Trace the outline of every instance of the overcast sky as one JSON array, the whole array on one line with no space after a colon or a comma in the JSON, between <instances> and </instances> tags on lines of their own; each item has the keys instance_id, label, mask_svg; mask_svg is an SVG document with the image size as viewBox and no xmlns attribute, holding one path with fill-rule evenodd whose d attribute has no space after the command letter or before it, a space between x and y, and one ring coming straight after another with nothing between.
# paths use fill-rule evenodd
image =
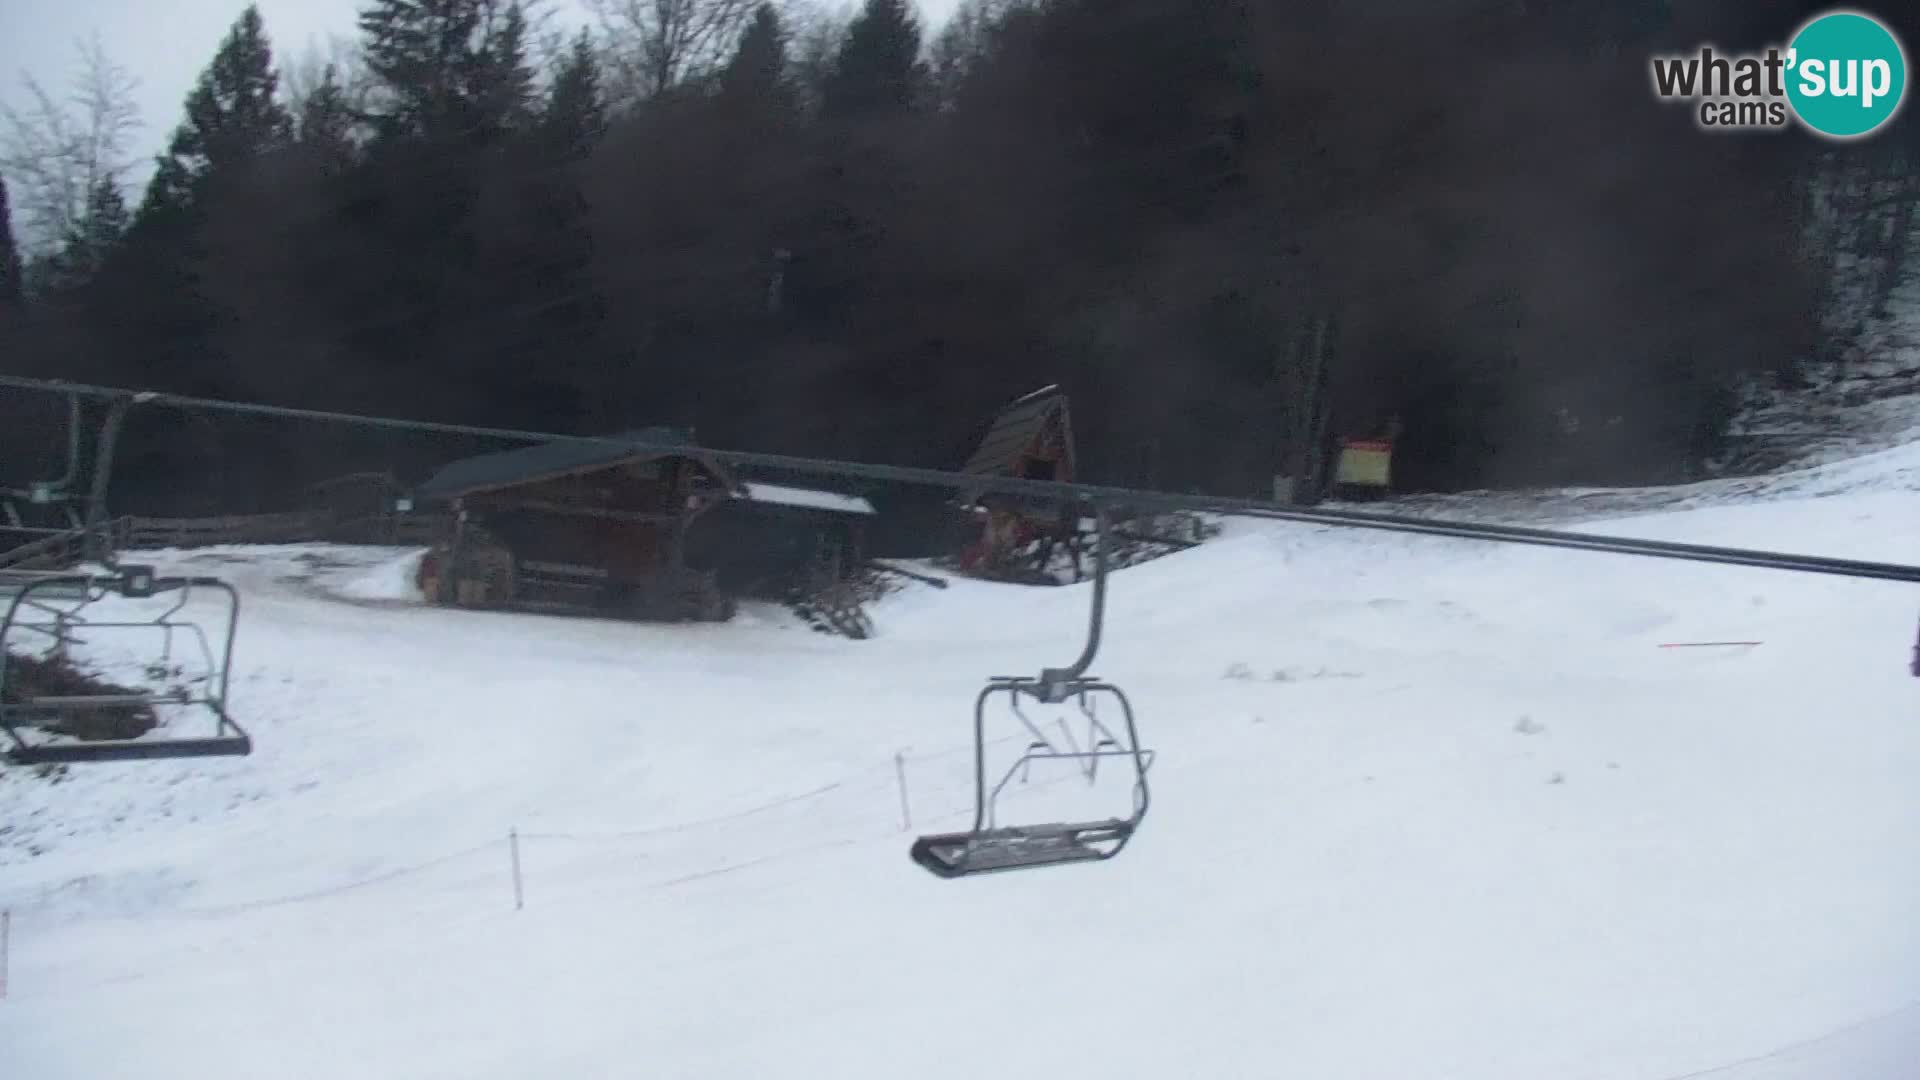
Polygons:
<instances>
[{"instance_id":1,"label":"overcast sky","mask_svg":"<svg viewBox=\"0 0 1920 1080\"><path fill-rule=\"evenodd\" d=\"M180 120L182 102L193 80L210 59L222 36L244 8L247 0L0 0L0 102L19 107L23 102L21 76L31 73L49 92L64 93L75 68L75 41L97 31L108 55L139 80L138 98L142 111L141 153L157 152L166 135ZM361 0L256 0L281 63L297 59L311 47L324 50L330 36L352 37ZM926 25L938 25L958 0L917 0ZM582 0L552 0L556 17L585 21ZM828 0L829 7L852 7L854 0Z\"/></svg>"}]
</instances>

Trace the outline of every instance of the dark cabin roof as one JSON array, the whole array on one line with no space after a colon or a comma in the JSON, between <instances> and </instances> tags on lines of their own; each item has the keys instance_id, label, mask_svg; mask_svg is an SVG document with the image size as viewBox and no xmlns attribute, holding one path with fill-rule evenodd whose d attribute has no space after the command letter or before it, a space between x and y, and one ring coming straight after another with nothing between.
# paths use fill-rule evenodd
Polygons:
<instances>
[{"instance_id":1,"label":"dark cabin roof","mask_svg":"<svg viewBox=\"0 0 1920 1080\"><path fill-rule=\"evenodd\" d=\"M970 475L1002 476L1011 474L1015 463L1041 433L1050 417L1056 413L1062 414L1062 423L1067 424L1067 399L1057 385L1043 388L1012 403L998 414L985 437L961 470ZM1073 461L1070 426L1064 434L1068 440L1068 462Z\"/></svg>"},{"instance_id":2,"label":"dark cabin roof","mask_svg":"<svg viewBox=\"0 0 1920 1080\"><path fill-rule=\"evenodd\" d=\"M514 486L564 474L671 456L701 457L697 446L682 432L662 427L651 427L603 436L612 442L554 442L462 459L445 465L417 488L414 494L425 499L451 498L478 491ZM684 448L681 456L652 447Z\"/></svg>"}]
</instances>

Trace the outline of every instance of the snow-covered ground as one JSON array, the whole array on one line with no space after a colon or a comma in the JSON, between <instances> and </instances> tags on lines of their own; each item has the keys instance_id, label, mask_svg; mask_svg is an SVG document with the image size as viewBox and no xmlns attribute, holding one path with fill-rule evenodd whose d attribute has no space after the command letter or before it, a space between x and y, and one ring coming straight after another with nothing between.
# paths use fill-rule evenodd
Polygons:
<instances>
[{"instance_id":1,"label":"snow-covered ground","mask_svg":"<svg viewBox=\"0 0 1920 1080\"><path fill-rule=\"evenodd\" d=\"M167 569L226 575L246 597L231 703L259 745L249 759L75 767L58 783L0 769L0 907L12 909L9 994L0 1003L0 1076L28 1078L1024 1077L1275 1077L1512 1080L1904 1080L1920 1073L1920 684L1906 671L1920 593L1898 585L1236 520L1218 541L1116 575L1100 672L1129 689L1156 760L1153 810L1132 848L1110 863L943 883L908 862L894 755L903 756L914 829L957 828L969 818L969 707L985 677L1069 661L1080 645L1088 593L959 581L892 594L874 613L880 637L861 643L808 632L778 608L748 608L733 624L666 627L430 609L412 595L410 553L388 549L238 548L161 554ZM1624 534L1911 562L1920 530L1920 446L1797 474L1626 501L1633 518L1582 525ZM1051 820L1062 800L1125 799L1124 787L1035 770L1005 809ZM138 677L134 656L97 639L91 655L110 675ZM508 832L517 829L525 908L515 911ZM995 719L996 754L1017 748L1011 720ZM1661 644L1730 640L1758 646L1663 650Z\"/></svg>"}]
</instances>

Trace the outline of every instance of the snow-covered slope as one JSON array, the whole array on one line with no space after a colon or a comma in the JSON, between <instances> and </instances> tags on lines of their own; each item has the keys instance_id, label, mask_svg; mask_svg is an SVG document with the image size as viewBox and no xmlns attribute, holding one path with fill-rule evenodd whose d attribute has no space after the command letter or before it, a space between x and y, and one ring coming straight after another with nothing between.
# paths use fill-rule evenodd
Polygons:
<instances>
[{"instance_id":1,"label":"snow-covered slope","mask_svg":"<svg viewBox=\"0 0 1920 1080\"><path fill-rule=\"evenodd\" d=\"M1915 486L1920 457L1912 449L1920 439L1920 274L1910 274L1892 295L1883 314L1864 311L1864 283L1852 269L1835 286L1844 306L1861 321L1841 335L1851 341L1828 362L1808 362L1799 385L1777 386L1764 379L1749 387L1731 427L1728 476L1699 483L1634 489L1564 489L1544 491L1480 491L1449 495L1420 495L1393 500L1394 510L1507 522L1558 523L1790 496L1819 496Z\"/></svg>"},{"instance_id":2,"label":"snow-covered slope","mask_svg":"<svg viewBox=\"0 0 1920 1080\"><path fill-rule=\"evenodd\" d=\"M1829 449L1811 449L1793 466L1765 474L1709 480L1696 483L1640 488L1578 488L1406 496L1393 502L1395 512L1463 517L1481 521L1559 523L1775 501L1920 489L1920 395L1905 395L1848 406L1846 415L1856 431L1873 431L1874 448L1844 456Z\"/></svg>"},{"instance_id":3,"label":"snow-covered slope","mask_svg":"<svg viewBox=\"0 0 1920 1080\"><path fill-rule=\"evenodd\" d=\"M332 548L224 549L162 556L169 568L226 574L247 597L232 703L260 748L247 760L78 767L57 785L14 771L0 777L0 905L13 910L9 996L0 1003L0 1075L11 1078L1036 1077L1248 1077L1650 1080L1702 1074L1741 1080L1892 1080L1920 1075L1920 685L1906 671L1920 594L1896 585L1263 523L1231 522L1220 541L1116 575L1101 672L1130 690L1156 762L1153 811L1134 846L1112 863L942 883L907 862L895 754L901 753L915 829L954 828L968 819L970 702L986 676L1070 660L1085 628L1085 589L1034 590L961 580L890 596L867 643L810 634L776 610L751 610L729 625L664 627L426 609L408 594L407 552ZM1920 454L1911 447L1737 495L1703 489L1674 509L1582 526L1629 534L1913 562ZM1062 800L1125 799L1124 789L1036 771L1008 805L1050 820ZM515 911L508 830L517 830L526 906ZM133 657L94 643L103 667L126 672ZM1762 641L1740 648L1662 649L1663 643Z\"/></svg>"}]
</instances>

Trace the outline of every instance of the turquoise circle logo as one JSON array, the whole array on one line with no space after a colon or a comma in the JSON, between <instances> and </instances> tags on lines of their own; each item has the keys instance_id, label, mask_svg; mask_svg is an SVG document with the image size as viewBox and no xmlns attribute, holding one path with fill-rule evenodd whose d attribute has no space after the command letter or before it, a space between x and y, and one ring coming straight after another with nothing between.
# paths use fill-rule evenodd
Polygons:
<instances>
[{"instance_id":1,"label":"turquoise circle logo","mask_svg":"<svg viewBox=\"0 0 1920 1080\"><path fill-rule=\"evenodd\" d=\"M1845 10L1820 16L1805 25L1789 44L1788 63L1791 73L1786 95L1799 119L1815 132L1834 139L1856 139L1880 129L1898 113L1905 95L1908 71L1903 47L1891 31L1874 17Z\"/></svg>"}]
</instances>

